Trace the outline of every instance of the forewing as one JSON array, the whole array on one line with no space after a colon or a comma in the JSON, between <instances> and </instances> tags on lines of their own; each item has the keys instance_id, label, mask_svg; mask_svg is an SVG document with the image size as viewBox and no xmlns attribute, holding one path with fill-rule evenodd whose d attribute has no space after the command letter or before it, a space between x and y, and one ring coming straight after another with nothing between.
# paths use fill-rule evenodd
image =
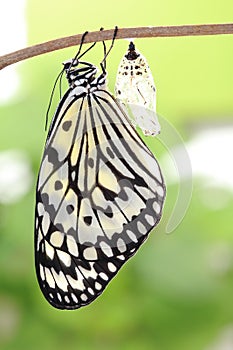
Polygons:
<instances>
[{"instance_id":1,"label":"forewing","mask_svg":"<svg viewBox=\"0 0 233 350\"><path fill-rule=\"evenodd\" d=\"M158 163L129 122L127 118L112 96L107 91L98 91L83 97L71 93L60 103L49 133L40 170L37 188L36 223L35 231L36 269L40 286L47 300L56 308L74 309L88 304L98 296L121 267L137 250L147 237L152 228L156 226L160 219L165 195L165 187Z\"/></svg>"}]
</instances>

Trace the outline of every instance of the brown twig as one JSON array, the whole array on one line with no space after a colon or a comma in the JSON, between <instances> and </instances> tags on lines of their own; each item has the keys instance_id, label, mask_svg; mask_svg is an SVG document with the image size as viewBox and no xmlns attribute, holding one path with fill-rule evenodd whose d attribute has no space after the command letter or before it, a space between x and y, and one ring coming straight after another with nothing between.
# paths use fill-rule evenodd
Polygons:
<instances>
[{"instance_id":1,"label":"brown twig","mask_svg":"<svg viewBox=\"0 0 233 350\"><path fill-rule=\"evenodd\" d=\"M173 26L151 27L121 28L119 28L117 35L117 39L126 38L160 37L196 36L226 34L233 34L233 22L228 24L215 24L193 25ZM2 69L9 65L39 55L61 49L80 44L82 34L78 34L53 40L22 49L2 56L0 56L0 69ZM111 40L113 35L113 29L109 30L90 32L85 38L85 43L97 42L104 40Z\"/></svg>"}]
</instances>

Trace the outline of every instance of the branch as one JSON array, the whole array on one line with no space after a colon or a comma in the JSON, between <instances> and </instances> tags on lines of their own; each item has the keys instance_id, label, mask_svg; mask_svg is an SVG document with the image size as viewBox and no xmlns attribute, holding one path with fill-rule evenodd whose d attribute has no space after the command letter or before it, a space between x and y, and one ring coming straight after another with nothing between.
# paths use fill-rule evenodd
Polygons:
<instances>
[{"instance_id":1,"label":"branch","mask_svg":"<svg viewBox=\"0 0 233 350\"><path fill-rule=\"evenodd\" d=\"M194 25L172 26L150 27L122 28L118 30L116 39L129 38L158 37L168 37L191 36L216 35L221 34L233 34L233 22L228 24L214 24ZM39 55L61 49L77 45L79 45L83 34L78 34L53 40L22 49L2 56L0 56L0 70L10 65L23 60ZM86 43L98 42L104 40L111 40L113 35L113 29L93 32L89 32L84 41Z\"/></svg>"}]
</instances>

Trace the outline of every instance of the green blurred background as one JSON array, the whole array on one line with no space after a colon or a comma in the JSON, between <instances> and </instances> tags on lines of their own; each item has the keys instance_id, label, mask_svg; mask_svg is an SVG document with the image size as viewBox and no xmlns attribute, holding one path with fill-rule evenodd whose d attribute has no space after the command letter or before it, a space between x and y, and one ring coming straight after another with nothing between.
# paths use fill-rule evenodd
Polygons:
<instances>
[{"instance_id":1,"label":"green blurred background","mask_svg":"<svg viewBox=\"0 0 233 350\"><path fill-rule=\"evenodd\" d=\"M233 200L233 168L232 164L233 128L233 35L200 37L139 39L135 41L138 48L147 58L154 76L157 89L157 112L168 120L179 132L184 140L193 166L193 191L191 203L181 224L170 235L166 234L166 226L177 196L178 184L172 170L167 169L167 152L157 139L144 139L160 161L167 181L168 190L163 220L134 258L130 260L99 298L89 306L76 311L60 311L52 308L43 298L36 281L33 254L33 227L36 179L46 135L44 131L46 109L54 80L61 68L61 62L73 56L76 51L75 47L33 58L15 66L19 79L19 86L15 94L9 99L2 99L0 103L0 320L0 348L5 350L38 349L88 349L224 350L233 349L233 228L232 222ZM105 1L80 1L68 0L64 3L55 0L27 1L8 0L8 5L0 3L1 20L5 27L1 28L0 43L1 54L26 46L65 36L104 28L158 25L172 25L232 22L233 0L198 0L191 2L183 0ZM109 86L113 90L118 63L128 47L126 40L118 40L108 60ZM6 86L16 84L11 78L11 68L0 72L1 96L6 93ZM25 19L27 43L20 44L19 18L20 13ZM99 47L88 57L97 64L103 49Z\"/></svg>"}]
</instances>

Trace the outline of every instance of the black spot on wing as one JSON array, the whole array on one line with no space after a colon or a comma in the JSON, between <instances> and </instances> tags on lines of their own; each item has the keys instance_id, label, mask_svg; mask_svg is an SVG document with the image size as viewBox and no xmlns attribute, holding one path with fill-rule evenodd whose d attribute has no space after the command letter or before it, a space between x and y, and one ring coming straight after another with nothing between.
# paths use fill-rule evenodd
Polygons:
<instances>
[{"instance_id":1,"label":"black spot on wing","mask_svg":"<svg viewBox=\"0 0 233 350\"><path fill-rule=\"evenodd\" d=\"M89 226L91 225L92 221L92 217L90 216L86 216L83 218L85 223Z\"/></svg>"},{"instance_id":2,"label":"black spot on wing","mask_svg":"<svg viewBox=\"0 0 233 350\"><path fill-rule=\"evenodd\" d=\"M54 165L55 166L60 163L58 159L58 154L57 150L51 147L47 149L46 148L44 156L48 155L48 161Z\"/></svg>"},{"instance_id":3,"label":"black spot on wing","mask_svg":"<svg viewBox=\"0 0 233 350\"><path fill-rule=\"evenodd\" d=\"M72 124L72 122L70 121L65 121L62 125L63 130L67 132L67 130L68 132L70 128Z\"/></svg>"},{"instance_id":4,"label":"black spot on wing","mask_svg":"<svg viewBox=\"0 0 233 350\"><path fill-rule=\"evenodd\" d=\"M68 204L70 205L67 205L66 209L68 214L71 214L74 210L75 209L73 205L72 204Z\"/></svg>"},{"instance_id":5,"label":"black spot on wing","mask_svg":"<svg viewBox=\"0 0 233 350\"><path fill-rule=\"evenodd\" d=\"M60 180L56 180L54 185L54 189L57 191L62 189L63 187L63 185L61 181Z\"/></svg>"}]
</instances>

